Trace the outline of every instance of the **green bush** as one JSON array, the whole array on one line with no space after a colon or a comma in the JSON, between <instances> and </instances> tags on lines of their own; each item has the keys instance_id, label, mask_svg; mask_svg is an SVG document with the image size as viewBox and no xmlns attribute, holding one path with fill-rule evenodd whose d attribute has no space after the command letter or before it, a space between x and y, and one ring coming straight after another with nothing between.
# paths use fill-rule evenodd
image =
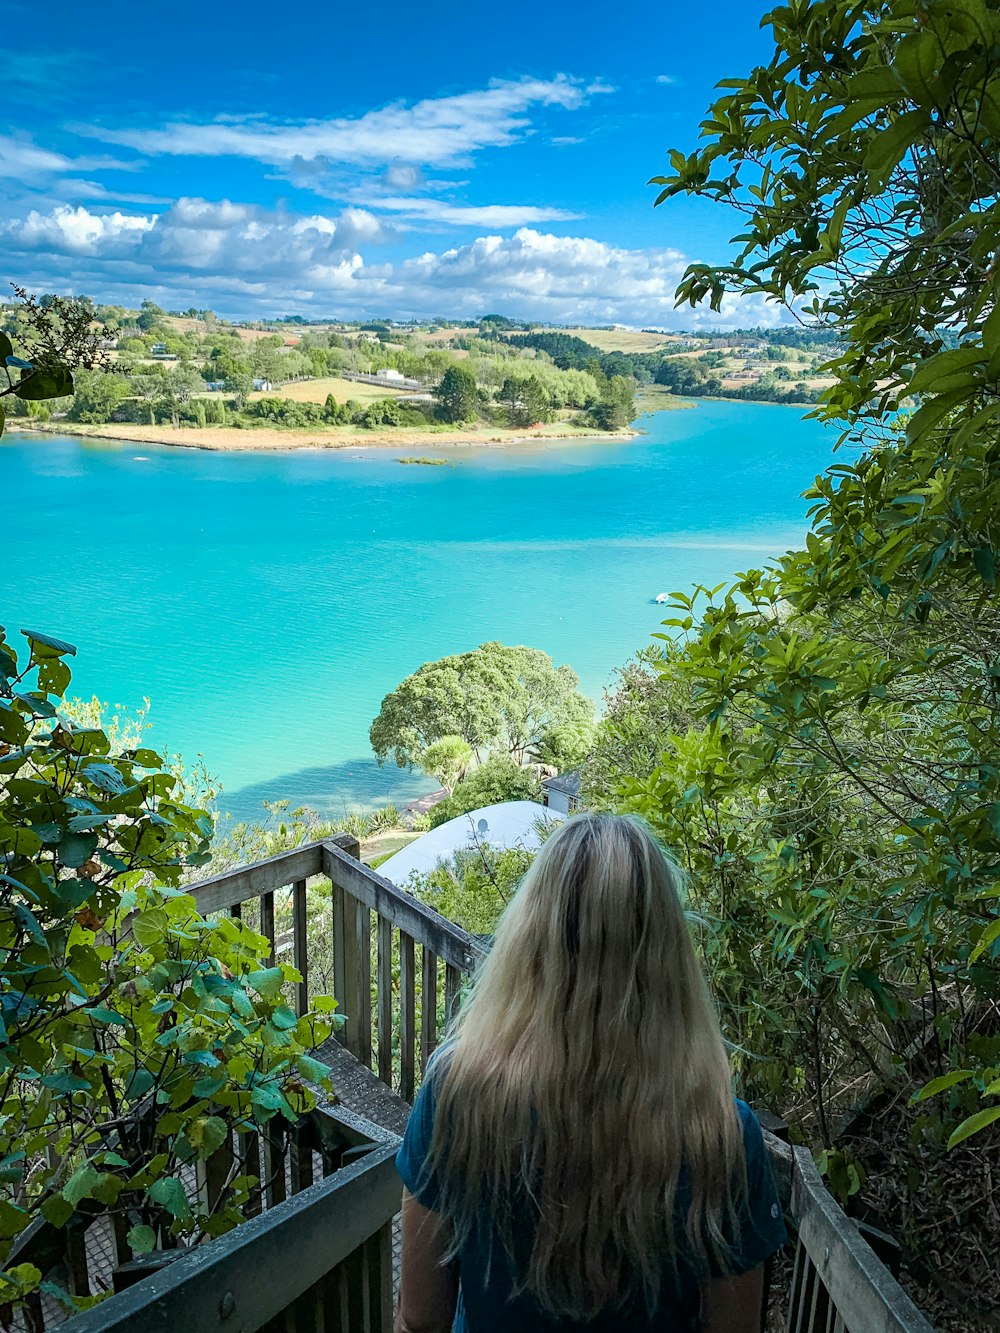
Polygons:
<instances>
[{"instance_id":1,"label":"green bush","mask_svg":"<svg viewBox=\"0 0 1000 1333\"><path fill-rule=\"evenodd\" d=\"M538 770L521 768L504 755L488 759L456 786L452 795L431 808L430 821L432 828L460 815L484 806L513 800L537 800L540 793L540 781Z\"/></svg>"},{"instance_id":2,"label":"green bush","mask_svg":"<svg viewBox=\"0 0 1000 1333\"><path fill-rule=\"evenodd\" d=\"M234 1175L213 1212L180 1182L181 1165L209 1156L230 1134L281 1117L294 1122L314 1101L305 1081L324 1081L326 1070L308 1052L330 1033L332 1001L316 1000L316 1012L300 1019L284 1004L283 987L298 977L292 968L267 966L268 942L229 916L208 922L180 886L186 873L208 861L213 821L178 798L178 783L155 752L139 747L115 752L103 728L74 724L60 707L70 682L71 645L27 631L28 653L22 662L0 630L0 945L4 952L0 1001L0 1165L12 1192L0 1202L0 1262L5 1262L15 1239L38 1217L62 1228L93 1202L129 1220L129 1245L140 1254L168 1238L214 1236L236 1225L258 1181L245 1173ZM0 1274L0 1298L14 1305L42 1279L37 1269L21 1264Z\"/></svg>"}]
</instances>

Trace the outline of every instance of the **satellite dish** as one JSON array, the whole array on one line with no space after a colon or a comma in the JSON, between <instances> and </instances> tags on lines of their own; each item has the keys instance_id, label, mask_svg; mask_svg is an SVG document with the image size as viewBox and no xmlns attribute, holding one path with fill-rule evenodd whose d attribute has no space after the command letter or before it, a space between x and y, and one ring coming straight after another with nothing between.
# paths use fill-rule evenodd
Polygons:
<instances>
[{"instance_id":1,"label":"satellite dish","mask_svg":"<svg viewBox=\"0 0 1000 1333\"><path fill-rule=\"evenodd\" d=\"M480 818L477 822L477 832L480 834L486 834L489 829L488 821L484 818Z\"/></svg>"}]
</instances>

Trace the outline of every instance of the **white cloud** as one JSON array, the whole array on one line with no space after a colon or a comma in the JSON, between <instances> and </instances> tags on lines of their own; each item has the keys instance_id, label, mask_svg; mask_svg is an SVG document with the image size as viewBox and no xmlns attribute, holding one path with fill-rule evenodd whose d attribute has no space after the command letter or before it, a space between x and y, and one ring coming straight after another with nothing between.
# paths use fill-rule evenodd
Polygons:
<instances>
[{"instance_id":1,"label":"white cloud","mask_svg":"<svg viewBox=\"0 0 1000 1333\"><path fill-rule=\"evenodd\" d=\"M32 209L22 221L7 225L0 230L16 247L27 250L50 249L57 253L103 255L111 254L123 245L132 245L143 234L153 230L157 218L118 212L97 215L82 206L59 205L46 215Z\"/></svg>"},{"instance_id":2,"label":"white cloud","mask_svg":"<svg viewBox=\"0 0 1000 1333\"><path fill-rule=\"evenodd\" d=\"M292 168L312 163L370 166L384 163L446 166L468 163L471 154L488 147L503 147L515 142L531 129L530 111L540 107L578 108L589 91L607 91L595 85L585 91L575 79L559 76L553 79L494 80L484 89L407 104L397 103L368 112L360 117L277 124L256 119L217 119L210 123L170 122L158 129L125 129L78 127L82 133L152 155L229 156L248 158L273 167Z\"/></svg>"},{"instance_id":3,"label":"white cloud","mask_svg":"<svg viewBox=\"0 0 1000 1333\"><path fill-rule=\"evenodd\" d=\"M557 323L625 324L674 328L782 323L780 307L729 297L721 313L674 309L674 291L688 261L685 255L673 247L630 249L583 236L563 237L522 226L512 236L482 235L467 244L379 264L361 254L387 237L383 222L362 208L349 208L335 217L269 212L239 203L184 199L162 214L99 212L63 206L0 225L0 242L10 265L30 284L48 290L85 290L94 296L136 304L146 295L172 306L209 305L235 317L302 312L323 316L470 316L488 309Z\"/></svg>"},{"instance_id":4,"label":"white cloud","mask_svg":"<svg viewBox=\"0 0 1000 1333\"><path fill-rule=\"evenodd\" d=\"M6 135L0 135L0 177L23 180L64 171L71 165L68 159L61 155L38 147L28 140L16 139Z\"/></svg>"},{"instance_id":5,"label":"white cloud","mask_svg":"<svg viewBox=\"0 0 1000 1333\"><path fill-rule=\"evenodd\" d=\"M656 76L656 83L663 85L676 86L681 84L681 80L676 76L668 74L660 74Z\"/></svg>"},{"instance_id":6,"label":"white cloud","mask_svg":"<svg viewBox=\"0 0 1000 1333\"><path fill-rule=\"evenodd\" d=\"M459 205L433 198L405 197L372 197L368 202L381 210L427 222L487 228L508 228L555 221L578 220L581 214L552 207L496 204L482 205Z\"/></svg>"}]
</instances>

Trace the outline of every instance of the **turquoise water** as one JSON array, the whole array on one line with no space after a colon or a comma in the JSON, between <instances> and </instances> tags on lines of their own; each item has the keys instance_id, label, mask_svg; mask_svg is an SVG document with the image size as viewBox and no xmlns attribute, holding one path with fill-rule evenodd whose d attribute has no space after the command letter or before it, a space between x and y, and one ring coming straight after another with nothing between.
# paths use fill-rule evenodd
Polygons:
<instances>
[{"instance_id":1,"label":"turquoise water","mask_svg":"<svg viewBox=\"0 0 1000 1333\"><path fill-rule=\"evenodd\" d=\"M401 466L394 450L233 454L17 434L0 443L6 569L0 590L0 623L39 629L77 644L73 691L123 705L152 699L153 743L190 759L200 753L224 785L223 806L242 817L259 813L262 799L290 798L325 812L414 795L434 785L373 761L366 733L384 695L421 663L493 639L536 646L572 665L595 700L618 667L660 627L654 595L698 582L716 583L799 542L806 525L802 489L831 461L832 434L788 408L707 401L692 409L658 413L642 421L647 432L633 441L444 451L449 467Z\"/></svg>"}]
</instances>

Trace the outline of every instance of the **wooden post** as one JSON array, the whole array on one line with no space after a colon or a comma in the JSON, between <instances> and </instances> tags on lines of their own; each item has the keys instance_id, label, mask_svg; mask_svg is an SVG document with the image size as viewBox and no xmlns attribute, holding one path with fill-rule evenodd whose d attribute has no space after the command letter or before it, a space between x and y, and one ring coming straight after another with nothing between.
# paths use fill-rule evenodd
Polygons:
<instances>
[{"instance_id":1,"label":"wooden post","mask_svg":"<svg viewBox=\"0 0 1000 1333\"><path fill-rule=\"evenodd\" d=\"M309 1008L309 980L307 922L307 887L305 881L297 881L293 886L293 957L294 965L301 975L302 979L296 986L296 1012L299 1017L305 1016Z\"/></svg>"},{"instance_id":2,"label":"wooden post","mask_svg":"<svg viewBox=\"0 0 1000 1333\"><path fill-rule=\"evenodd\" d=\"M445 970L445 1024L450 1023L457 1014L462 981L462 975L458 968L448 963Z\"/></svg>"},{"instance_id":3,"label":"wooden post","mask_svg":"<svg viewBox=\"0 0 1000 1333\"><path fill-rule=\"evenodd\" d=\"M414 942L413 937L401 930L400 935L400 1095L406 1102L412 1102L415 1083L415 983Z\"/></svg>"},{"instance_id":4,"label":"wooden post","mask_svg":"<svg viewBox=\"0 0 1000 1333\"><path fill-rule=\"evenodd\" d=\"M290 1162L291 1191L294 1195L313 1184L312 1141L312 1126L306 1121L294 1126L290 1132Z\"/></svg>"},{"instance_id":5,"label":"wooden post","mask_svg":"<svg viewBox=\"0 0 1000 1333\"><path fill-rule=\"evenodd\" d=\"M257 1130L239 1132L237 1138L238 1151L241 1164L240 1173L258 1178L258 1186L252 1190L245 1208L247 1216L254 1216L262 1212L264 1183L261 1176L260 1134Z\"/></svg>"},{"instance_id":6,"label":"wooden post","mask_svg":"<svg viewBox=\"0 0 1000 1333\"><path fill-rule=\"evenodd\" d=\"M226 1189L233 1163L233 1151L231 1137L227 1137L218 1149L206 1160L199 1159L196 1165L196 1177L198 1193L204 1210L210 1214L216 1210Z\"/></svg>"},{"instance_id":7,"label":"wooden post","mask_svg":"<svg viewBox=\"0 0 1000 1333\"><path fill-rule=\"evenodd\" d=\"M369 1299L369 1327L372 1333L391 1333L393 1320L392 1222L384 1224L365 1244L368 1273Z\"/></svg>"},{"instance_id":8,"label":"wooden post","mask_svg":"<svg viewBox=\"0 0 1000 1333\"><path fill-rule=\"evenodd\" d=\"M264 1153L264 1174L266 1206L270 1208L284 1201L287 1195L285 1175L285 1164L284 1145L281 1130L273 1120L268 1122L263 1131Z\"/></svg>"},{"instance_id":9,"label":"wooden post","mask_svg":"<svg viewBox=\"0 0 1000 1333\"><path fill-rule=\"evenodd\" d=\"M393 995L392 972L392 940L393 930L391 921L380 915L378 919L377 990L377 1039L378 1043L377 1062L378 1076L388 1087L392 1088L392 1007Z\"/></svg>"},{"instance_id":10,"label":"wooden post","mask_svg":"<svg viewBox=\"0 0 1000 1333\"><path fill-rule=\"evenodd\" d=\"M421 1073L425 1071L427 1063L437 1044L437 957L425 944L423 952L421 1011Z\"/></svg>"},{"instance_id":11,"label":"wooden post","mask_svg":"<svg viewBox=\"0 0 1000 1333\"><path fill-rule=\"evenodd\" d=\"M273 966L275 958L275 932L274 909L274 896L272 891L261 896L260 901L261 927L261 933L269 942L270 950L267 962L269 966Z\"/></svg>"},{"instance_id":12,"label":"wooden post","mask_svg":"<svg viewBox=\"0 0 1000 1333\"><path fill-rule=\"evenodd\" d=\"M357 1018L358 1048L356 1054L361 1063L371 1070L372 1064L371 946L371 909L354 899L355 953L355 961L357 985Z\"/></svg>"}]
</instances>

